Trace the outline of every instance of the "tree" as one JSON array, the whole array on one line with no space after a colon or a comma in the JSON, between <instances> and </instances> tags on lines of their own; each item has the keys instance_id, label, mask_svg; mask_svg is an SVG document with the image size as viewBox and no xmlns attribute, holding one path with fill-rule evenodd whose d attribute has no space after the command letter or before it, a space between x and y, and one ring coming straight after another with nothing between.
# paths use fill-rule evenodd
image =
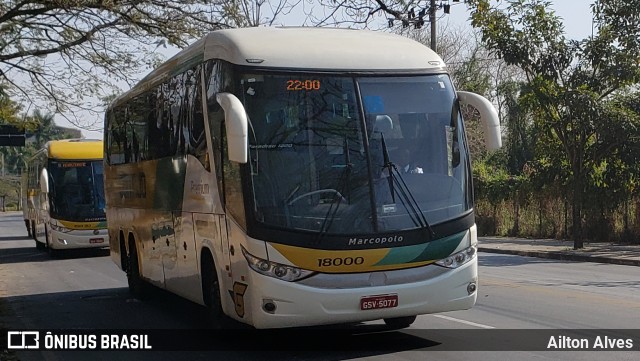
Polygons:
<instances>
[{"instance_id":1,"label":"tree","mask_svg":"<svg viewBox=\"0 0 640 361\"><path fill-rule=\"evenodd\" d=\"M220 1L224 9L224 19L226 27L254 27L264 25L271 26L276 24L278 18L282 15L287 15L293 10L301 4L303 0L280 0L276 1L258 0L233 0L229 1Z\"/></svg>"},{"instance_id":2,"label":"tree","mask_svg":"<svg viewBox=\"0 0 640 361\"><path fill-rule=\"evenodd\" d=\"M612 95L640 81L640 17L637 10L640 6L640 0L597 0L592 7L598 35L581 41L566 41L561 20L549 8L551 3L541 0L510 0L504 9L492 7L489 0L468 0L472 13L472 25L481 31L483 40L487 47L508 64L515 65L522 69L526 77L526 92L521 95L534 112L534 118L544 130L541 134L547 142L558 142L562 151L561 161L566 162L568 169L568 182L572 192L572 239L576 249L583 247L582 232L582 210L587 187L587 181L606 156L610 155L638 134L623 134L618 138L606 137L607 133L619 123L606 124L612 119L629 122L629 118L613 117L605 105ZM606 138L607 144L600 141Z\"/></svg>"},{"instance_id":3,"label":"tree","mask_svg":"<svg viewBox=\"0 0 640 361\"><path fill-rule=\"evenodd\" d=\"M312 24L321 26L346 24L366 26L377 20L376 17L384 17L382 22L390 27L397 26L403 28L413 27L418 29L428 24L431 5L431 0L316 0L322 11L308 11L307 14ZM436 1L434 11L443 8L444 4L440 1Z\"/></svg>"},{"instance_id":4,"label":"tree","mask_svg":"<svg viewBox=\"0 0 640 361\"><path fill-rule=\"evenodd\" d=\"M267 2L263 0L67 0L7 0L0 3L0 85L7 95L20 103L29 103L50 109L54 114L65 114L72 124L85 128L92 128L78 111L101 111L102 104L93 100L106 94L117 93L123 84L131 86L147 67L152 67L162 60L157 51L159 47L174 46L181 48L210 31L223 28L243 26L256 26L262 22L273 23L278 14L287 12L300 1L278 0Z\"/></svg>"}]
</instances>

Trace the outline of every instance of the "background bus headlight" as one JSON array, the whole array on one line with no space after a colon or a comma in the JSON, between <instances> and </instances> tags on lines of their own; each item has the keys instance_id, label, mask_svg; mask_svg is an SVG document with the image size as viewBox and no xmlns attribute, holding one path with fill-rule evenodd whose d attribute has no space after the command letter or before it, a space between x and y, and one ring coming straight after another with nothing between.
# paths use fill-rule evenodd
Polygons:
<instances>
[{"instance_id":1,"label":"background bus headlight","mask_svg":"<svg viewBox=\"0 0 640 361\"><path fill-rule=\"evenodd\" d=\"M243 254L251 268L258 273L271 277L286 281L292 282L310 276L315 272L273 262L256 257L252 255L242 247Z\"/></svg>"},{"instance_id":2,"label":"background bus headlight","mask_svg":"<svg viewBox=\"0 0 640 361\"><path fill-rule=\"evenodd\" d=\"M438 264L436 265L442 266L448 268L457 268L473 259L477 253L476 246L472 246L459 252L453 254L434 263Z\"/></svg>"},{"instance_id":3,"label":"background bus headlight","mask_svg":"<svg viewBox=\"0 0 640 361\"><path fill-rule=\"evenodd\" d=\"M61 226L51 223L50 226L51 229L55 231L62 232L69 232L70 230L62 226Z\"/></svg>"}]
</instances>

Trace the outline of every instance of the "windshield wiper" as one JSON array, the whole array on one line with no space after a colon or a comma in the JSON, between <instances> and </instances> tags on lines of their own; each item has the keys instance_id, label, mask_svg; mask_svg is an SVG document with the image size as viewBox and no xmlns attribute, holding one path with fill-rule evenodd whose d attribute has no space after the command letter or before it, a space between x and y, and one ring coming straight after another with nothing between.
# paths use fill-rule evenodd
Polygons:
<instances>
[{"instance_id":1,"label":"windshield wiper","mask_svg":"<svg viewBox=\"0 0 640 361\"><path fill-rule=\"evenodd\" d=\"M343 198L341 195L345 193L344 190L345 186L349 183L348 179L349 180L353 165L350 159L348 141L345 135L344 143L345 165L343 172L340 177L339 186L340 187L339 192L340 196L336 198L338 198L337 202L332 202L323 220L318 237L320 239L327 233L334 219ZM347 195L348 202L350 202L350 191ZM333 208L334 204L337 205Z\"/></svg>"},{"instance_id":2,"label":"windshield wiper","mask_svg":"<svg viewBox=\"0 0 640 361\"><path fill-rule=\"evenodd\" d=\"M435 233L426 218L414 196L404 180L395 163L391 162L383 133L381 133L381 143L384 163L383 168L387 168L389 175L389 186L393 202L395 203L395 199L396 187L401 202L407 211L412 212L411 219L418 224L420 228L427 230L432 240L435 236Z\"/></svg>"}]
</instances>

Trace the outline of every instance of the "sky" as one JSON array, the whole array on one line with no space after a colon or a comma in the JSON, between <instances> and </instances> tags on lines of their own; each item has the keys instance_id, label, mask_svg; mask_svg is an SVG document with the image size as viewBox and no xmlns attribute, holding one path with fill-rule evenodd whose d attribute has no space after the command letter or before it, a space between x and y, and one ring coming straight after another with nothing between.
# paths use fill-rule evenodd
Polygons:
<instances>
[{"instance_id":1,"label":"sky","mask_svg":"<svg viewBox=\"0 0 640 361\"><path fill-rule=\"evenodd\" d=\"M583 39L591 35L592 29L592 19L590 9L593 0L551 0L553 10L563 19L567 38L572 39ZM456 3L449 1L451 8L450 14L444 15L441 9L438 14L439 21L447 21L456 26L467 27L472 28L468 23L469 13L466 8L466 6L462 1ZM81 130L86 138L103 138L102 132ZM67 127L74 127L61 117L56 117L56 124ZM299 25L303 20L295 17L287 20L286 25ZM178 51L174 50L166 53L167 59ZM140 79L145 75L143 73Z\"/></svg>"}]
</instances>

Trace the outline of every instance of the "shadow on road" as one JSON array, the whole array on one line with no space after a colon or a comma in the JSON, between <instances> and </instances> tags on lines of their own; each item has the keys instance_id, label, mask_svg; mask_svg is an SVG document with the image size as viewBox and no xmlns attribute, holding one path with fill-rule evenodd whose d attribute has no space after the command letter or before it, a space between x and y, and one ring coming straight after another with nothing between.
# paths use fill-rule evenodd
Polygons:
<instances>
[{"instance_id":1,"label":"shadow on road","mask_svg":"<svg viewBox=\"0 0 640 361\"><path fill-rule=\"evenodd\" d=\"M93 257L103 257L109 255L109 249L73 249L56 252L55 258L48 254L46 250L42 251L37 249L35 246L29 247L11 248L1 249L0 254L0 264L9 264L33 262L47 262L65 259L90 258Z\"/></svg>"},{"instance_id":2,"label":"shadow on road","mask_svg":"<svg viewBox=\"0 0 640 361\"><path fill-rule=\"evenodd\" d=\"M204 310L201 306L159 289L150 290L149 298L143 302L131 297L127 288L114 288L85 291L53 293L5 298L0 300L9 304L13 310L11 317L5 317L4 328L11 330L29 329L36 330L65 330L72 334L73 329L100 331L109 330L138 332L143 333L145 329L151 336L160 334L161 339L170 343L157 346L164 349L181 350L181 344L170 345L176 339L189 340L191 347L186 344L184 351L195 351L186 353L159 352L149 351L132 353L107 351L95 352L55 352L56 359L64 360L99 359L108 358L146 360L204 360L221 359L221 353L224 360L281 360L285 359L308 360L341 360L382 355L404 351L427 349L440 343L401 331L391 330L382 325L362 324L325 327L302 328L283 330L256 330L245 326L219 331L205 329Z\"/></svg>"},{"instance_id":3,"label":"shadow on road","mask_svg":"<svg viewBox=\"0 0 640 361\"><path fill-rule=\"evenodd\" d=\"M24 236L2 236L0 237L0 241L13 241L28 240L32 239L31 237L27 235L22 235Z\"/></svg>"}]
</instances>

